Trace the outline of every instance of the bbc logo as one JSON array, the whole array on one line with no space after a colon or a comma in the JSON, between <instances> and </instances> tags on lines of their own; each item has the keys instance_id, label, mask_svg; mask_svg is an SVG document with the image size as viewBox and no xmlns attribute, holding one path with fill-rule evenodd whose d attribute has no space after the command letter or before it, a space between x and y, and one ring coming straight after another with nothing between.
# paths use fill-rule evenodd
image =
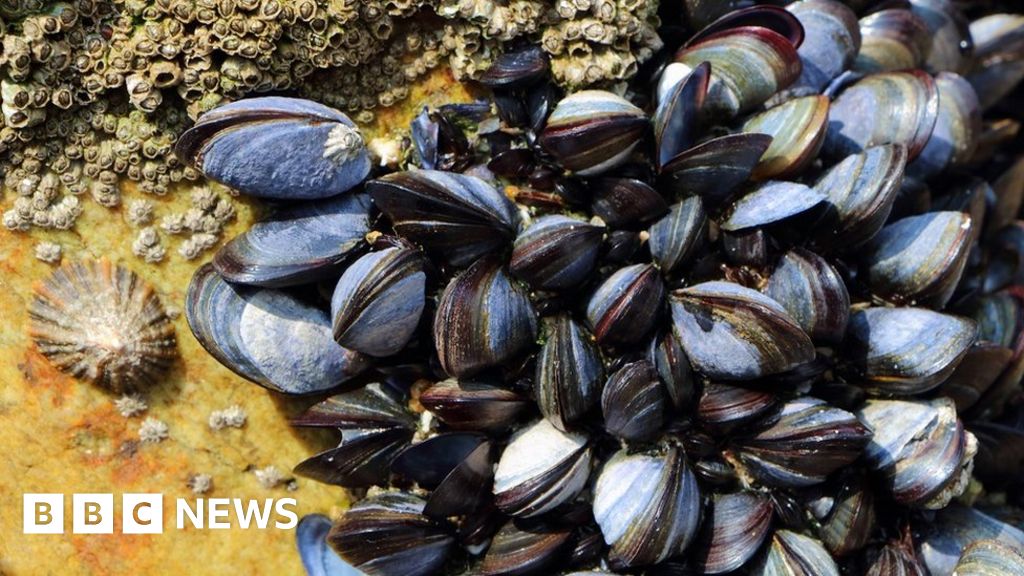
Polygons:
<instances>
[{"instance_id":1,"label":"bbc logo","mask_svg":"<svg viewBox=\"0 0 1024 576\"><path fill-rule=\"evenodd\" d=\"M90 494L74 493L72 497L71 515L72 521L72 534L112 534L114 530L115 507L113 494ZM163 494L126 493L121 496L121 532L125 534L163 534ZM23 494L23 533L28 534L63 534L65 529L64 514L65 495L57 493L44 494Z\"/></svg>"}]
</instances>

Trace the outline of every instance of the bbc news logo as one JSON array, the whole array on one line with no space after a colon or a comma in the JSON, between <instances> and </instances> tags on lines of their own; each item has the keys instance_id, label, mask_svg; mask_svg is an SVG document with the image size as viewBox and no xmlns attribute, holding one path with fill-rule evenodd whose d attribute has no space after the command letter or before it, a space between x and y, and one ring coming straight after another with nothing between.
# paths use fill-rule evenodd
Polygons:
<instances>
[{"instance_id":1,"label":"bbc news logo","mask_svg":"<svg viewBox=\"0 0 1024 576\"><path fill-rule=\"evenodd\" d=\"M222 498L196 499L192 501L179 497L175 502L174 529L229 529L235 527L246 529L292 529L297 525L296 500L291 498L252 500ZM103 493L71 494L71 532L75 534L114 534L115 519L119 517L122 534L160 534L164 532L164 499L162 494L142 493L126 493L121 496L118 516L113 494ZM65 530L65 495L58 493L23 495L23 533L28 534L63 534Z\"/></svg>"}]
</instances>

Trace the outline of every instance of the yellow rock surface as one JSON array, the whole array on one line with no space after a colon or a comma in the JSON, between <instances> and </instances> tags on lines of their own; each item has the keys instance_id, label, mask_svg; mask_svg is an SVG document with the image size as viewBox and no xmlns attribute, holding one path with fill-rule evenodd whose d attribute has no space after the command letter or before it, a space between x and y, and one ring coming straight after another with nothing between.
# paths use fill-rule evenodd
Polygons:
<instances>
[{"instance_id":1,"label":"yellow rock surface","mask_svg":"<svg viewBox=\"0 0 1024 576\"><path fill-rule=\"evenodd\" d=\"M196 499L185 483L193 473L211 474L214 486L208 497L254 499L294 497L299 516L315 511L336 516L347 503L344 490L297 477L295 491L262 488L252 470L273 465L290 477L290 468L303 459L336 443L337 437L329 431L293 430L286 421L313 401L275 395L234 375L205 353L190 332L182 314L174 320L181 357L165 379L145 394L150 409L139 417L123 418L112 405L117 396L76 380L56 370L36 350L27 335L27 309L33 285L49 275L54 267L34 259L34 245L44 240L62 244L64 260L104 257L132 269L155 287L166 307L180 312L191 272L214 253L210 250L202 260L187 262L175 252L179 241L163 237L169 254L161 265L146 264L130 252L136 230L125 223L121 209L110 210L84 198L84 212L73 231L16 233L0 230L0 575L87 574L303 574L291 530L233 528L225 530L174 529L174 500L180 498ZM469 99L447 73L441 71L416 88L405 110L382 111L370 135L387 133L403 125L424 103ZM114 535L71 535L71 493L114 493L116 510ZM120 494L135 492L164 494L164 533L159 535L125 535L120 533ZM65 535L22 535L22 493L65 493ZM241 429L210 430L207 423L211 411L239 404L248 412L248 423ZM156 444L139 444L137 431L144 417L154 417L169 424L169 439ZM163 198L144 196L157 204L157 216L189 208L189 190L182 188ZM236 198L238 217L223 236L228 239L249 226L260 209L255 203ZM123 204L144 195L126 189ZM14 195L6 192L0 203L7 210Z\"/></svg>"}]
</instances>

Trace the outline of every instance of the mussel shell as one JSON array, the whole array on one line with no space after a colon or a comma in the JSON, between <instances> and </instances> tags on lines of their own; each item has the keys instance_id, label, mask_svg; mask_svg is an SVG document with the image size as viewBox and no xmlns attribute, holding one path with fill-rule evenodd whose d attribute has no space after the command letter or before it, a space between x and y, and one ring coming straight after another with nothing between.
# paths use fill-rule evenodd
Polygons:
<instances>
[{"instance_id":1,"label":"mussel shell","mask_svg":"<svg viewBox=\"0 0 1024 576\"><path fill-rule=\"evenodd\" d=\"M477 382L462 382L452 379L436 383L421 393L419 400L424 407L453 429L498 432L511 428L529 408L531 404L529 399L505 388Z\"/></svg>"},{"instance_id":2,"label":"mussel shell","mask_svg":"<svg viewBox=\"0 0 1024 576\"><path fill-rule=\"evenodd\" d=\"M595 338L604 346L626 346L643 340L651 331L663 310L665 294L665 288L656 268L649 264L637 264L617 270L595 290L587 305L586 314Z\"/></svg>"},{"instance_id":3,"label":"mussel shell","mask_svg":"<svg viewBox=\"0 0 1024 576\"><path fill-rule=\"evenodd\" d=\"M987 230L986 237L990 237L1016 219L1024 202L1024 156L1021 156L1006 169L995 181L992 186L996 196L996 203L989 212L990 217L986 224Z\"/></svg>"},{"instance_id":4,"label":"mussel shell","mask_svg":"<svg viewBox=\"0 0 1024 576\"><path fill-rule=\"evenodd\" d=\"M973 87L962 77L954 73L942 72L935 77L936 86L939 93L939 109L935 126L927 144L918 157L908 168L908 173L913 177L924 180L935 176L947 169L965 166L973 157L982 131L981 107Z\"/></svg>"},{"instance_id":5,"label":"mussel shell","mask_svg":"<svg viewBox=\"0 0 1024 576\"><path fill-rule=\"evenodd\" d=\"M537 219L519 234L515 241L510 264L511 273L529 284L532 288L540 290L565 290L581 284L594 270L604 234L604 227L561 215L547 215Z\"/></svg>"},{"instance_id":6,"label":"mussel shell","mask_svg":"<svg viewBox=\"0 0 1024 576\"><path fill-rule=\"evenodd\" d=\"M953 574L967 576L1024 576L1024 556L1019 549L997 540L980 540L972 543L963 551Z\"/></svg>"},{"instance_id":7,"label":"mussel shell","mask_svg":"<svg viewBox=\"0 0 1024 576\"><path fill-rule=\"evenodd\" d=\"M758 27L765 28L785 37L795 48L799 48L804 40L805 32L801 22L793 15L780 7L765 5L758 5L731 11L727 13L698 31L688 40L686 45L693 45L712 35L735 28L752 27Z\"/></svg>"},{"instance_id":8,"label":"mussel shell","mask_svg":"<svg viewBox=\"0 0 1024 576\"><path fill-rule=\"evenodd\" d=\"M364 236L370 231L369 212L371 207L370 198L362 193L341 196L325 200L299 204L276 214L270 220L258 222L223 246L214 256L213 264L222 277L231 282L271 287L277 287L307 283L331 275L343 263L365 246Z\"/></svg>"},{"instance_id":9,"label":"mussel shell","mask_svg":"<svg viewBox=\"0 0 1024 576\"><path fill-rule=\"evenodd\" d=\"M721 236L724 255L728 262L736 266L744 266L758 270L768 267L768 255L770 239L763 228L749 228L735 232L723 232Z\"/></svg>"},{"instance_id":10,"label":"mussel shell","mask_svg":"<svg viewBox=\"0 0 1024 576\"><path fill-rule=\"evenodd\" d=\"M425 304L426 275L422 258L416 249L393 247L365 255L353 263L341 276L334 291L331 302L334 339L343 346L373 356L390 356L402 350L410 340L418 327Z\"/></svg>"},{"instance_id":11,"label":"mussel shell","mask_svg":"<svg viewBox=\"0 0 1024 576\"><path fill-rule=\"evenodd\" d=\"M814 358L815 352L810 339L779 303L758 292L732 283L715 281L701 284L673 292L670 298L674 330L693 366L708 377L732 380L751 379L787 371Z\"/></svg>"},{"instance_id":12,"label":"mussel shell","mask_svg":"<svg viewBox=\"0 0 1024 576\"><path fill-rule=\"evenodd\" d=\"M861 44L860 28L855 13L847 6L835 0L806 0L790 4L787 8L801 23L805 31L804 40L797 51L802 61L802 74L790 89L798 94L811 93L820 93L830 81L849 68L859 52Z\"/></svg>"},{"instance_id":13,"label":"mussel shell","mask_svg":"<svg viewBox=\"0 0 1024 576\"><path fill-rule=\"evenodd\" d=\"M754 109L780 90L786 88L798 78L801 72L801 62L793 43L785 37L770 29L756 26L747 26L727 30L713 34L692 45L682 48L675 56L675 61L693 69L705 61L711 64L711 82L705 102L705 107L712 116L731 118ZM659 85L659 93L666 89Z\"/></svg>"},{"instance_id":14,"label":"mussel shell","mask_svg":"<svg viewBox=\"0 0 1024 576\"><path fill-rule=\"evenodd\" d=\"M448 526L422 515L425 501L412 495L398 492L388 492L356 503L337 520L327 537L328 542L344 559L369 576L388 576L398 574L413 576L426 576L437 573L446 562L455 540Z\"/></svg>"},{"instance_id":15,"label":"mussel shell","mask_svg":"<svg viewBox=\"0 0 1024 576\"><path fill-rule=\"evenodd\" d=\"M367 188L376 205L388 216L398 234L435 252L456 266L468 265L481 256L506 245L515 237L519 223L519 217L513 202L488 183L476 177L433 170L416 170L389 174L368 183Z\"/></svg>"},{"instance_id":16,"label":"mussel shell","mask_svg":"<svg viewBox=\"0 0 1024 576\"><path fill-rule=\"evenodd\" d=\"M499 260L483 258L455 277L444 290L438 300L433 329L434 338L440 363L447 374L459 378L471 376L483 369L499 365L511 359L535 342L537 331L535 314L527 294L511 279Z\"/></svg>"},{"instance_id":17,"label":"mussel shell","mask_svg":"<svg viewBox=\"0 0 1024 576\"><path fill-rule=\"evenodd\" d=\"M490 500L493 474L492 444L483 434L457 432L440 434L406 448L392 461L391 470L413 480L421 487L432 491L423 510L424 515L440 519L472 513L482 508Z\"/></svg>"},{"instance_id":18,"label":"mussel shell","mask_svg":"<svg viewBox=\"0 0 1024 576\"><path fill-rule=\"evenodd\" d=\"M839 568L821 542L810 537L788 530L776 530L765 552L749 573L753 576L840 576Z\"/></svg>"},{"instance_id":19,"label":"mussel shell","mask_svg":"<svg viewBox=\"0 0 1024 576\"><path fill-rule=\"evenodd\" d=\"M710 139L679 154L663 167L665 187L680 197L694 195L702 197L708 207L717 207L730 198L736 189L749 178L760 159L771 144L772 138L764 134L749 134L741 133Z\"/></svg>"},{"instance_id":20,"label":"mussel shell","mask_svg":"<svg viewBox=\"0 0 1024 576\"><path fill-rule=\"evenodd\" d=\"M929 29L924 20L911 10L902 8L890 8L873 12L859 21L862 40L861 48L852 69L859 72L868 73L920 68L928 57L932 40Z\"/></svg>"},{"instance_id":21,"label":"mussel shell","mask_svg":"<svg viewBox=\"0 0 1024 576\"><path fill-rule=\"evenodd\" d=\"M697 407L697 417L704 427L717 432L727 432L741 425L756 420L777 405L777 397L769 392L711 382L704 385Z\"/></svg>"},{"instance_id":22,"label":"mussel shell","mask_svg":"<svg viewBox=\"0 0 1024 576\"><path fill-rule=\"evenodd\" d=\"M563 432L554 427L548 420L544 419L519 430L512 438L502 454L495 471L493 492L496 506L506 514L519 517L530 517L540 515L572 500L583 490L590 475L592 455L587 436L581 433Z\"/></svg>"},{"instance_id":23,"label":"mussel shell","mask_svg":"<svg viewBox=\"0 0 1024 576\"><path fill-rule=\"evenodd\" d=\"M672 405L677 411L687 408L692 401L695 392L696 382L691 365L674 331L670 330L665 330L653 339L648 350L648 359L656 369Z\"/></svg>"},{"instance_id":24,"label":"mussel shell","mask_svg":"<svg viewBox=\"0 0 1024 576\"><path fill-rule=\"evenodd\" d=\"M326 391L356 376L369 366L363 354L340 347L331 337L330 320L326 312L308 306L287 293L272 289L254 289L233 285L225 281L209 263L195 271L186 296L185 315L193 334L203 347L222 364L242 377L275 391L290 394L307 394Z\"/></svg>"},{"instance_id":25,"label":"mussel shell","mask_svg":"<svg viewBox=\"0 0 1024 576\"><path fill-rule=\"evenodd\" d=\"M900 144L906 147L908 160L916 158L925 147L932 133L939 112L939 92L932 77L921 70L879 73L867 76L847 88L833 101L829 115L829 125L824 148L825 152L834 157L842 157L881 144Z\"/></svg>"},{"instance_id":26,"label":"mussel shell","mask_svg":"<svg viewBox=\"0 0 1024 576\"><path fill-rule=\"evenodd\" d=\"M869 308L851 313L847 334L847 351L854 370L859 376L861 385L873 392L904 395L917 394L934 388L951 374L975 340L977 329L974 321L919 308Z\"/></svg>"},{"instance_id":27,"label":"mussel shell","mask_svg":"<svg viewBox=\"0 0 1024 576\"><path fill-rule=\"evenodd\" d=\"M1024 431L1020 427L988 422L973 422L968 426L978 441L978 450L975 460L974 475L991 491L1005 491L1018 490L1024 474Z\"/></svg>"},{"instance_id":28,"label":"mussel shell","mask_svg":"<svg viewBox=\"0 0 1024 576\"><path fill-rule=\"evenodd\" d=\"M831 406L818 399L804 396L790 401L783 405L777 417L769 419L759 427L733 441L727 455L739 467L742 474L764 485L776 487L806 487L822 482L828 475L850 464L860 456L871 437L871 433L853 414Z\"/></svg>"},{"instance_id":29,"label":"mussel shell","mask_svg":"<svg viewBox=\"0 0 1024 576\"><path fill-rule=\"evenodd\" d=\"M751 117L743 123L742 131L748 133L759 133L771 135L773 139L751 176L756 180L783 179L800 174L817 156L823 144L827 129L828 113L830 104L827 97L818 95L792 99Z\"/></svg>"},{"instance_id":30,"label":"mussel shell","mask_svg":"<svg viewBox=\"0 0 1024 576\"><path fill-rule=\"evenodd\" d=\"M874 535L876 527L875 493L868 483L866 475L860 472L855 472L842 477L832 489L823 490L823 494L810 502L808 507L819 523L818 534L822 542L833 555L841 557L847 556L862 549Z\"/></svg>"},{"instance_id":31,"label":"mussel shell","mask_svg":"<svg viewBox=\"0 0 1024 576\"><path fill-rule=\"evenodd\" d=\"M280 97L261 97L242 100L220 106L201 116L197 123L180 137L175 147L176 155L187 165L195 165L207 176L251 196L292 200L322 198L345 192L361 183L370 173L371 162L358 130L348 117L336 110L308 100ZM348 136L352 141L338 141L338 135Z\"/></svg>"},{"instance_id":32,"label":"mussel shell","mask_svg":"<svg viewBox=\"0 0 1024 576\"><path fill-rule=\"evenodd\" d=\"M619 438L628 441L640 442L652 440L657 436L665 420L666 399L664 390L654 366L646 360L640 360L625 365L610 375L603 389L601 401L605 430Z\"/></svg>"},{"instance_id":33,"label":"mussel shell","mask_svg":"<svg viewBox=\"0 0 1024 576\"><path fill-rule=\"evenodd\" d=\"M850 299L844 282L840 275L827 261L810 251L796 247L782 256L768 280L764 293L781 304L790 315L815 342L830 344L838 343L844 338L849 314Z\"/></svg>"},{"instance_id":34,"label":"mussel shell","mask_svg":"<svg viewBox=\"0 0 1024 576\"><path fill-rule=\"evenodd\" d=\"M820 204L826 199L821 193L805 185L793 182L769 180L759 184L733 204L727 215L720 223L720 228L731 233L775 223L808 211Z\"/></svg>"},{"instance_id":35,"label":"mussel shell","mask_svg":"<svg viewBox=\"0 0 1024 576\"><path fill-rule=\"evenodd\" d=\"M933 519L915 526L923 533L919 541L919 556L932 576L952 576L961 554L971 543L981 540L997 540L1019 550L1024 550L1024 532L1013 526L996 519L976 509L956 504L952 504L946 508L937 512Z\"/></svg>"},{"instance_id":36,"label":"mussel shell","mask_svg":"<svg viewBox=\"0 0 1024 576\"><path fill-rule=\"evenodd\" d=\"M523 88L531 85L542 79L548 74L549 64L547 55L540 46L529 46L521 49L507 52L497 57L494 62L480 77L478 81L482 84L493 89L510 89Z\"/></svg>"},{"instance_id":37,"label":"mussel shell","mask_svg":"<svg viewBox=\"0 0 1024 576\"><path fill-rule=\"evenodd\" d=\"M332 526L330 519L321 514L309 514L300 519L295 529L297 547L307 576L362 576L364 575L345 562L327 545L326 538Z\"/></svg>"},{"instance_id":38,"label":"mussel shell","mask_svg":"<svg viewBox=\"0 0 1024 576\"><path fill-rule=\"evenodd\" d=\"M911 0L911 9L928 27L931 44L925 64L926 69L932 73L947 72L962 74L966 72L973 56L973 43L967 20L959 7L950 0Z\"/></svg>"},{"instance_id":39,"label":"mussel shell","mask_svg":"<svg viewBox=\"0 0 1024 576\"><path fill-rule=\"evenodd\" d=\"M699 116L708 88L710 76L710 65L706 62L698 65L683 79L675 85L665 98L660 100L654 116L654 131L656 143L657 166L660 171L675 157L693 145L698 127Z\"/></svg>"},{"instance_id":40,"label":"mussel shell","mask_svg":"<svg viewBox=\"0 0 1024 576\"><path fill-rule=\"evenodd\" d=\"M975 44L975 60L973 68L968 78L978 94L983 108L987 109L1005 98L1019 83L1024 76L1024 60L1020 57L1024 51L1024 16L1017 14L991 14L972 21L970 25L970 35Z\"/></svg>"},{"instance_id":41,"label":"mussel shell","mask_svg":"<svg viewBox=\"0 0 1024 576\"><path fill-rule=\"evenodd\" d=\"M560 101L548 119L547 123L539 138L540 145L554 156L561 167L583 176L596 175L615 167L626 161L649 127L648 120L643 111L624 99L612 93L598 90L586 90L569 95Z\"/></svg>"},{"instance_id":42,"label":"mussel shell","mask_svg":"<svg viewBox=\"0 0 1024 576\"><path fill-rule=\"evenodd\" d=\"M515 521L509 521L495 535L484 558L473 573L482 576L517 576L535 574L551 574L560 565L571 550L572 542L572 531L565 527L544 525L520 527Z\"/></svg>"},{"instance_id":43,"label":"mussel shell","mask_svg":"<svg viewBox=\"0 0 1024 576\"><path fill-rule=\"evenodd\" d=\"M756 3L752 0L684 0L681 4L689 27L693 30L699 30L732 11L748 7Z\"/></svg>"},{"instance_id":44,"label":"mussel shell","mask_svg":"<svg viewBox=\"0 0 1024 576\"><path fill-rule=\"evenodd\" d=\"M955 405L945 397L931 401L869 400L858 413L859 418L874 432L865 454L869 467L879 472L884 480L884 485L895 501L905 506L938 509L944 507L966 488L977 442L963 427L956 414Z\"/></svg>"},{"instance_id":45,"label":"mussel shell","mask_svg":"<svg viewBox=\"0 0 1024 576\"><path fill-rule=\"evenodd\" d=\"M397 428L402 428L412 431L415 427L416 421L406 408L404 402L393 394L389 388L383 387L378 383L370 383L358 389L333 395L309 408L300 415L291 420L291 425L300 426L337 428L344 430Z\"/></svg>"},{"instance_id":46,"label":"mussel shell","mask_svg":"<svg viewBox=\"0 0 1024 576\"><path fill-rule=\"evenodd\" d=\"M542 413L553 425L561 430L567 430L580 420L597 405L601 397L601 387L604 380L603 363L599 348L590 333L567 314L561 314L548 323L547 340L541 348L537 362L534 396Z\"/></svg>"},{"instance_id":47,"label":"mussel shell","mask_svg":"<svg viewBox=\"0 0 1024 576\"><path fill-rule=\"evenodd\" d=\"M618 452L605 463L595 484L593 506L594 516L610 549L608 559L612 567L643 566L657 563L682 553L693 540L700 522L701 504L699 488L682 449L674 445L657 454L629 454L624 450Z\"/></svg>"},{"instance_id":48,"label":"mussel shell","mask_svg":"<svg viewBox=\"0 0 1024 576\"><path fill-rule=\"evenodd\" d=\"M740 492L729 494L717 494L710 500L701 531L694 548L694 560L697 570L703 574L721 574L737 570L753 557L768 534L772 521L772 506L769 499L756 492Z\"/></svg>"},{"instance_id":49,"label":"mussel shell","mask_svg":"<svg viewBox=\"0 0 1024 576\"><path fill-rule=\"evenodd\" d=\"M650 252L655 262L664 274L670 274L676 271L691 258L704 244L707 234L707 219L700 196L692 196L672 206L668 215L655 222L648 230Z\"/></svg>"},{"instance_id":50,"label":"mussel shell","mask_svg":"<svg viewBox=\"0 0 1024 576\"><path fill-rule=\"evenodd\" d=\"M941 309L950 299L964 270L971 245L971 217L961 212L944 211L927 213L902 219L886 226L873 238L864 255L866 278L872 293L881 298L900 304L921 305Z\"/></svg>"},{"instance_id":51,"label":"mussel shell","mask_svg":"<svg viewBox=\"0 0 1024 576\"><path fill-rule=\"evenodd\" d=\"M866 576L926 576L925 569L917 559L912 548L899 541L888 544L880 550L878 555L868 569Z\"/></svg>"},{"instance_id":52,"label":"mussel shell","mask_svg":"<svg viewBox=\"0 0 1024 576\"><path fill-rule=\"evenodd\" d=\"M953 400L959 412L963 413L973 407L985 394L1006 370L1014 355L1013 350L991 342L978 341L968 350L963 359L949 377L939 388L939 393Z\"/></svg>"},{"instance_id":53,"label":"mussel shell","mask_svg":"<svg viewBox=\"0 0 1024 576\"><path fill-rule=\"evenodd\" d=\"M650 222L668 213L669 207L664 198L653 188L641 180L622 178L601 178L590 183L594 193L591 209L593 213L611 227L623 227Z\"/></svg>"},{"instance_id":54,"label":"mussel shell","mask_svg":"<svg viewBox=\"0 0 1024 576\"><path fill-rule=\"evenodd\" d=\"M890 214L902 182L907 159L906 149L900 145L882 145L868 148L862 152L851 154L826 172L815 184L815 189L826 196L828 208L815 233L814 244L816 248L845 251L855 249L871 239L884 225Z\"/></svg>"}]
</instances>

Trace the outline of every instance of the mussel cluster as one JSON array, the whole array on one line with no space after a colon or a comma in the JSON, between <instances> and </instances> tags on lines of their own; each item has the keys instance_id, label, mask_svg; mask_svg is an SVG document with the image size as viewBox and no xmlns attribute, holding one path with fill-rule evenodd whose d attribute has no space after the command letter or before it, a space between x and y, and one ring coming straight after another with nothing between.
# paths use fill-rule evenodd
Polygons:
<instances>
[{"instance_id":1,"label":"mussel cluster","mask_svg":"<svg viewBox=\"0 0 1024 576\"><path fill-rule=\"evenodd\" d=\"M300 546L314 574L355 569L369 575L670 574L1024 574L1024 533L1017 528L1024 464L1024 223L1018 219L1024 197L1024 160L1013 158L1017 121L1001 115L1024 71L1024 17L994 13L971 22L947 0L845 4L831 0L806 0L785 6L753 6L726 12L701 29L663 28L667 49L623 94L592 90L563 94L551 83L548 56L535 46L508 52L480 78L493 100L425 109L412 123L406 158L397 166L375 169L358 130L343 113L313 102L278 97L244 100L209 111L177 144L183 162L240 191L282 204L276 215L232 240L195 274L187 294L186 316L205 349L238 374L279 393L323 395L294 425L340 429L341 444L297 464L296 474L351 489L356 502L334 523L312 518L299 533ZM349 566L329 555L324 539Z\"/></svg>"}]
</instances>

